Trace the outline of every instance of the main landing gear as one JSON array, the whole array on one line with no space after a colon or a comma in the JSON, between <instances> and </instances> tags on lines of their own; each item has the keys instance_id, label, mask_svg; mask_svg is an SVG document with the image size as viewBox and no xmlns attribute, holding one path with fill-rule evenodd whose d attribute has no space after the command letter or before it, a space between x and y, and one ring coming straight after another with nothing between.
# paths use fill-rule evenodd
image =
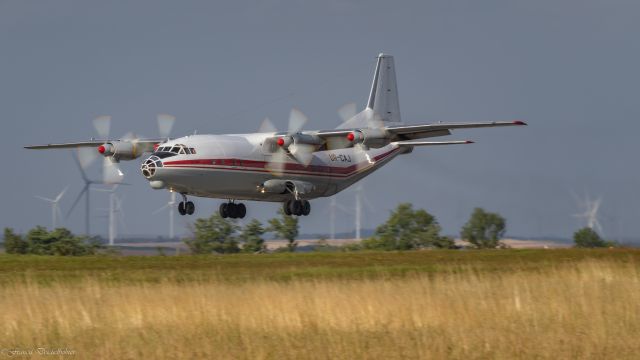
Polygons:
<instances>
[{"instance_id":1,"label":"main landing gear","mask_svg":"<svg viewBox=\"0 0 640 360\"><path fill-rule=\"evenodd\" d=\"M222 218L230 218L234 219L238 218L243 219L246 215L246 206L242 203L227 202L229 203L222 203L219 208L219 213Z\"/></svg>"},{"instance_id":2,"label":"main landing gear","mask_svg":"<svg viewBox=\"0 0 640 360\"><path fill-rule=\"evenodd\" d=\"M195 210L195 206L193 202L189 201L187 201L187 198L185 194L181 194L183 198L183 201L179 203L178 207L178 211L180 215L190 215L194 214Z\"/></svg>"},{"instance_id":3,"label":"main landing gear","mask_svg":"<svg viewBox=\"0 0 640 360\"><path fill-rule=\"evenodd\" d=\"M289 200L283 203L283 209L285 214L287 215L306 216L310 214L311 207L309 201L305 200Z\"/></svg>"}]
</instances>

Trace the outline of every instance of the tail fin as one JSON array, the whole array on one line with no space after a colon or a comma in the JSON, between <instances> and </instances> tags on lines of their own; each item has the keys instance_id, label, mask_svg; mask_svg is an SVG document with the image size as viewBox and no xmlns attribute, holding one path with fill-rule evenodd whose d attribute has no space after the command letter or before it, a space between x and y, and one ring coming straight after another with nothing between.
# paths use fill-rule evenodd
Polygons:
<instances>
[{"instance_id":1,"label":"tail fin","mask_svg":"<svg viewBox=\"0 0 640 360\"><path fill-rule=\"evenodd\" d=\"M377 58L377 64L370 94L367 104L367 108L372 109L376 115L380 116L383 122L387 122L400 123L401 121L399 106L399 102L394 63L393 56L380 53Z\"/></svg>"}]
</instances>

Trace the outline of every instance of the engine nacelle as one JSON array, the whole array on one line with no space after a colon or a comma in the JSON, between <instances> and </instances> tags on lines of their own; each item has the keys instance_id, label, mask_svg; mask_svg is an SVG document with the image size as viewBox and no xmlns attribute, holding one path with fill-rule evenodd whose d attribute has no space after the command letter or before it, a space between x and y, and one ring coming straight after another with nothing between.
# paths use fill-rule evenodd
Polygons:
<instances>
[{"instance_id":1,"label":"engine nacelle","mask_svg":"<svg viewBox=\"0 0 640 360\"><path fill-rule=\"evenodd\" d=\"M313 184L304 181L290 180L272 179L266 181L259 186L258 187L261 192L266 193L271 193L280 194L291 193L306 194L312 192L315 188Z\"/></svg>"},{"instance_id":2,"label":"engine nacelle","mask_svg":"<svg viewBox=\"0 0 640 360\"><path fill-rule=\"evenodd\" d=\"M268 180L261 184L259 188L261 192L266 193L270 193L283 194L288 192L287 185L287 181L285 180L271 179L273 180Z\"/></svg>"},{"instance_id":3,"label":"engine nacelle","mask_svg":"<svg viewBox=\"0 0 640 360\"><path fill-rule=\"evenodd\" d=\"M360 144L364 145L368 147L381 147L386 145L390 142L387 133L382 129L372 129L364 128L366 129L355 130L347 135L347 139L354 144Z\"/></svg>"},{"instance_id":4,"label":"engine nacelle","mask_svg":"<svg viewBox=\"0 0 640 360\"><path fill-rule=\"evenodd\" d=\"M135 143L127 141L113 141L115 142L106 143L98 147L98 152L106 157L113 157L116 161L123 160L132 160L140 157L143 153L142 149L139 149Z\"/></svg>"},{"instance_id":5,"label":"engine nacelle","mask_svg":"<svg viewBox=\"0 0 640 360\"><path fill-rule=\"evenodd\" d=\"M283 135L266 138L263 143L263 152L268 153L272 153L277 152L279 148L283 149L287 151L291 145L296 144L301 144L319 146L324 143L323 139L322 139L316 135L303 134L299 133L298 134L288 135Z\"/></svg>"}]
</instances>

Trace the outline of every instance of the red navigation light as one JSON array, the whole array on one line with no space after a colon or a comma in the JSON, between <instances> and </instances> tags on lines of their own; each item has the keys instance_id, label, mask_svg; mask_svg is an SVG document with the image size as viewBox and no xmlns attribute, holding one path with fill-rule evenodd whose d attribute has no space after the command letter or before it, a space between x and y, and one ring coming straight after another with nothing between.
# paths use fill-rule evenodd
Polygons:
<instances>
[{"instance_id":1,"label":"red navigation light","mask_svg":"<svg viewBox=\"0 0 640 360\"><path fill-rule=\"evenodd\" d=\"M285 142L286 141L282 138L278 138L277 143L279 146L283 146Z\"/></svg>"},{"instance_id":2,"label":"red navigation light","mask_svg":"<svg viewBox=\"0 0 640 360\"><path fill-rule=\"evenodd\" d=\"M100 145L98 148L98 152L101 154L104 154L106 150L105 146L104 145Z\"/></svg>"},{"instance_id":3,"label":"red navigation light","mask_svg":"<svg viewBox=\"0 0 640 360\"><path fill-rule=\"evenodd\" d=\"M350 141L352 141L356 138L355 137L354 133L350 133L347 135L347 139Z\"/></svg>"}]
</instances>

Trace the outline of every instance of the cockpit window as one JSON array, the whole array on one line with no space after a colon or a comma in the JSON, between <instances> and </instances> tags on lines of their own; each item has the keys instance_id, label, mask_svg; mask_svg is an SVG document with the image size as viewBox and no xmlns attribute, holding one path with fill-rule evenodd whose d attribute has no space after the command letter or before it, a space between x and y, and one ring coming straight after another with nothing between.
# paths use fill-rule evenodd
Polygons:
<instances>
[{"instance_id":1,"label":"cockpit window","mask_svg":"<svg viewBox=\"0 0 640 360\"><path fill-rule=\"evenodd\" d=\"M169 146L164 146L160 147L155 151L157 152L161 152L173 154L175 155L180 154L194 154L196 153L194 148L189 148L186 146L182 144L175 144L177 145Z\"/></svg>"}]
</instances>

